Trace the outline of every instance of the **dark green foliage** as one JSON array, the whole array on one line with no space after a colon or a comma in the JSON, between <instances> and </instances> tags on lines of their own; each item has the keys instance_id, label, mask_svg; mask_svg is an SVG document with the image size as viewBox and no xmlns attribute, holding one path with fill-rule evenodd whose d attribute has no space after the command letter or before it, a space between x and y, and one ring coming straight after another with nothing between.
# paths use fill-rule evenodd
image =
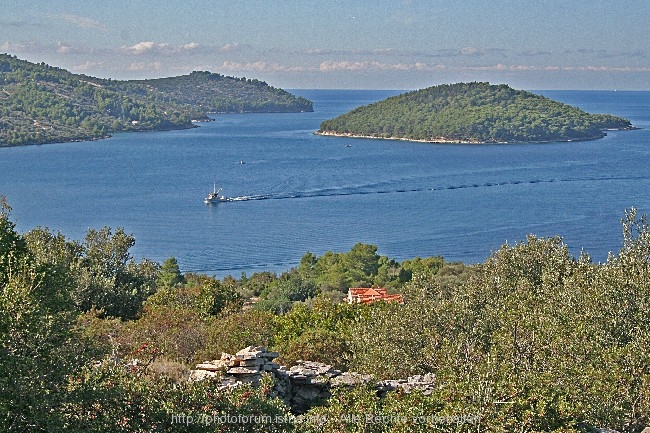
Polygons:
<instances>
[{"instance_id":1,"label":"dark green foliage","mask_svg":"<svg viewBox=\"0 0 650 433\"><path fill-rule=\"evenodd\" d=\"M633 208L624 215L622 249L602 264L593 264L586 254L574 259L559 237L539 239L531 235L524 243L503 246L483 264L470 266L445 262L440 258L412 259L399 264L377 255L375 247L358 243L350 253L305 254L299 267L278 277L266 272L239 281L186 274L184 283L164 286L147 298L143 309L137 305L158 279L158 265L135 264L127 253L134 240L120 230L91 231L83 242L69 241L44 229L36 229L23 236L16 231L3 201L0 228L0 430L9 432L192 431L422 432L431 431L461 432L482 431L588 432L599 426L627 433L637 433L650 424L650 223ZM267 377L258 389L247 385L230 391L217 390L218 382L187 383L183 378L192 363L218 358L222 351L231 353L249 345L264 345L281 353L280 363L291 364L299 359L327 362L338 368L373 374L378 380L432 372L436 383L426 394L391 392L379 399L372 385L337 389L331 398L307 412L307 418L281 423L216 424L171 422L174 414L287 416L287 407L269 395L272 385ZM405 295L405 305L379 302L369 305L334 302L322 282L350 279L363 282L385 277ZM239 290L263 293L268 302L276 296L294 300L284 315L243 308ZM106 310L131 313L116 320L95 309L80 314L79 300L101 299Z\"/></svg>"},{"instance_id":2,"label":"dark green foliage","mask_svg":"<svg viewBox=\"0 0 650 433\"><path fill-rule=\"evenodd\" d=\"M158 281L158 285L164 287L174 287L184 282L184 277L180 271L179 266L177 261L174 257L170 257L165 261L161 267L159 276Z\"/></svg>"},{"instance_id":3,"label":"dark green foliage","mask_svg":"<svg viewBox=\"0 0 650 433\"><path fill-rule=\"evenodd\" d=\"M263 82L223 76L206 72L195 72L190 75L153 80L129 81L109 80L79 75L43 64L35 64L0 53L0 146L98 139L119 131L139 131L190 128L193 120L208 120L206 112L286 112L313 111L311 102L303 98L298 98L283 90L274 88Z\"/></svg>"},{"instance_id":4,"label":"dark green foliage","mask_svg":"<svg viewBox=\"0 0 650 433\"><path fill-rule=\"evenodd\" d=\"M38 228L31 231L24 237L37 265L51 278L56 278L57 285L68 290L68 295L80 311L101 310L104 315L126 319L133 318L140 312L143 303L155 290L160 266L146 259L139 263L135 262L129 252L135 241L134 237L127 234L120 227L113 233L110 228L105 227L99 230L89 229L84 242L69 241L61 234L54 235L47 229Z\"/></svg>"},{"instance_id":5,"label":"dark green foliage","mask_svg":"<svg viewBox=\"0 0 650 433\"><path fill-rule=\"evenodd\" d=\"M436 86L396 96L367 106L357 108L346 114L323 122L319 131L325 133L346 134L382 138L402 138L416 140L448 142L493 143L565 141L594 139L604 137L604 129L628 129L632 127L628 120L605 114L589 114L575 107L553 101L530 92L515 90L506 85L491 85L487 83L475 82Z\"/></svg>"},{"instance_id":6,"label":"dark green foliage","mask_svg":"<svg viewBox=\"0 0 650 433\"><path fill-rule=\"evenodd\" d=\"M225 282L222 283L215 279L207 278L201 283L202 290L208 297L209 301L209 314L213 315L217 315L228 309L237 310L241 308L243 301L241 297L232 285Z\"/></svg>"},{"instance_id":7,"label":"dark green foliage","mask_svg":"<svg viewBox=\"0 0 650 433\"><path fill-rule=\"evenodd\" d=\"M205 276L189 277L190 283L171 287L162 287L147 299L141 317L136 321L127 322L117 333L121 354L129 353L141 344L153 344L167 360L190 365L194 363L204 361L206 356L218 358L222 351L231 350L233 345L246 343L234 351L263 340L264 326L258 320L258 326L252 329L241 329L241 314L251 320L245 322L252 326L255 321L255 314L241 312L242 300L233 287L224 282Z\"/></svg>"},{"instance_id":8,"label":"dark green foliage","mask_svg":"<svg viewBox=\"0 0 650 433\"><path fill-rule=\"evenodd\" d=\"M9 209L3 198L0 213L0 431L59 431L62 426L58 419L57 407L66 399L65 391L67 376L82 366L94 353L91 345L87 345L73 329L75 318L74 306L69 295L70 279L56 274L64 268L30 252L23 237L14 230L14 225L9 219Z\"/></svg>"},{"instance_id":9,"label":"dark green foliage","mask_svg":"<svg viewBox=\"0 0 650 433\"><path fill-rule=\"evenodd\" d=\"M348 253L337 253L329 251L319 258L310 253L304 255L297 270L300 274L315 282L323 292L332 291L346 292L349 287L365 287L389 285L397 280L400 270L399 264L393 260L377 254L377 246L357 242Z\"/></svg>"},{"instance_id":10,"label":"dark green foliage","mask_svg":"<svg viewBox=\"0 0 650 433\"><path fill-rule=\"evenodd\" d=\"M256 309L263 310L276 313L281 314L290 310L294 302L303 301L316 295L318 291L314 282L304 278L299 273L294 272L283 274L280 278L271 283L260 295L261 299L255 306Z\"/></svg>"},{"instance_id":11,"label":"dark green foliage","mask_svg":"<svg viewBox=\"0 0 650 433\"><path fill-rule=\"evenodd\" d=\"M156 354L156 350L144 344L135 354L143 363L136 365L117 364L107 360L98 365L82 369L72 377L68 392L74 397L56 414L66 426L65 431L81 432L105 432L110 431L133 432L190 432L194 433L223 432L280 432L293 430L292 424L262 422L238 421L238 414L252 417L265 415L272 419L288 417L289 412L281 401L269 398L268 394L272 385L270 377L263 378L261 386L257 388L247 385L228 391L219 391L220 382L216 380L177 383L151 372L149 367ZM235 419L230 422L219 422L219 416L229 416ZM51 429L47 431L64 431Z\"/></svg>"},{"instance_id":12,"label":"dark green foliage","mask_svg":"<svg viewBox=\"0 0 650 433\"><path fill-rule=\"evenodd\" d=\"M242 305L242 301L241 297L231 285L211 277L203 276L198 276L185 286L173 287L162 287L154 294L147 299L145 306L148 310L154 309L162 306L167 307L185 310L192 310L197 314L201 316L215 316L220 314L224 310L236 310L240 309Z\"/></svg>"},{"instance_id":13,"label":"dark green foliage","mask_svg":"<svg viewBox=\"0 0 650 433\"><path fill-rule=\"evenodd\" d=\"M401 264L390 258L377 254L377 246L357 242L349 252L339 253L329 251L319 257L309 252L303 256L298 267L284 273L278 277L269 273L257 273L248 278L244 276L237 284L240 293L245 293L249 296L259 296L254 308L281 314L289 311L296 302L312 302L314 298L319 295L334 302L342 301L350 287L385 287L395 291L415 275L423 273L433 276L446 264L441 257L425 258L416 258Z\"/></svg>"},{"instance_id":14,"label":"dark green foliage","mask_svg":"<svg viewBox=\"0 0 650 433\"><path fill-rule=\"evenodd\" d=\"M210 323L207 332L208 344L199 351L195 358L201 361L213 359L219 359L223 352L233 354L242 349L252 345L270 347L273 341L274 331L274 315L265 311L247 310L234 312L214 318Z\"/></svg>"},{"instance_id":15,"label":"dark green foliage","mask_svg":"<svg viewBox=\"0 0 650 433\"><path fill-rule=\"evenodd\" d=\"M243 273L239 281L238 291L243 294L244 297L249 298L259 296L271 283L277 279L276 274L271 272L257 272L248 277Z\"/></svg>"},{"instance_id":16,"label":"dark green foliage","mask_svg":"<svg viewBox=\"0 0 650 433\"><path fill-rule=\"evenodd\" d=\"M365 305L352 305L345 303L333 303L323 296L318 296L311 307L301 303L296 304L292 310L286 314L276 317L274 324L275 328L273 346L281 355L279 362L290 365L301 359L328 363L338 368L346 370L352 357L350 342L352 325L368 317L372 308Z\"/></svg>"},{"instance_id":17,"label":"dark green foliage","mask_svg":"<svg viewBox=\"0 0 650 433\"><path fill-rule=\"evenodd\" d=\"M15 224L8 218L12 208L8 205L4 196L0 196L0 284L6 284L12 269L23 261L28 249L24 240L19 234L15 232Z\"/></svg>"},{"instance_id":18,"label":"dark green foliage","mask_svg":"<svg viewBox=\"0 0 650 433\"><path fill-rule=\"evenodd\" d=\"M147 260L137 264L130 255L129 250L135 243L135 239L119 228L113 233L107 226L98 231L93 229L89 230L82 245L83 253L76 276L77 284L73 294L76 303L82 311L87 311L93 308L103 310L107 316L125 318L134 318L140 310L144 301L155 291L159 265Z\"/></svg>"},{"instance_id":19,"label":"dark green foliage","mask_svg":"<svg viewBox=\"0 0 650 433\"><path fill-rule=\"evenodd\" d=\"M390 393L384 398L379 398L374 388L368 384L350 389L337 388L326 405L310 410L306 416L309 421L301 431L312 433L344 432L349 433L402 433L454 432L499 431L497 430L481 429L481 419L473 412L455 412L446 405L446 396L442 393L426 396L419 392L407 394L396 392Z\"/></svg>"},{"instance_id":20,"label":"dark green foliage","mask_svg":"<svg viewBox=\"0 0 650 433\"><path fill-rule=\"evenodd\" d=\"M413 277L413 275L428 275L432 276L438 273L442 269L445 264L444 259L440 256L424 258L418 257L402 262L399 276L400 282L405 282L410 281Z\"/></svg>"},{"instance_id":21,"label":"dark green foliage","mask_svg":"<svg viewBox=\"0 0 650 433\"><path fill-rule=\"evenodd\" d=\"M182 363L188 365L202 361L197 358L197 353L203 350L208 343L208 332L210 321L209 317L203 316L192 309L161 305L154 307L147 306L141 317L136 321L129 321L123 324L115 330L113 342L115 345L114 350L121 356L128 357L143 344L151 345L159 350L159 354L166 360Z\"/></svg>"},{"instance_id":22,"label":"dark green foliage","mask_svg":"<svg viewBox=\"0 0 650 433\"><path fill-rule=\"evenodd\" d=\"M199 107L206 112L225 112L229 113L242 112L282 112L313 111L312 103L304 98L295 96L283 90L269 86L266 82L252 79L230 77L204 71L195 71L188 75L176 77L127 82L125 83L139 85L138 89L145 88L155 96L161 98L168 98L176 102L185 104L195 107Z\"/></svg>"},{"instance_id":23,"label":"dark green foliage","mask_svg":"<svg viewBox=\"0 0 650 433\"><path fill-rule=\"evenodd\" d=\"M604 265L593 265L586 256L574 260L560 238L539 239L531 235L525 243L502 247L458 285L441 284L440 273L434 278L427 276L414 278L404 291L408 302L403 306L392 305L371 309L369 318L353 325L351 333L353 360L351 368L385 376L400 377L409 374L434 373L447 413L474 413L480 415L482 427L489 431L551 431L592 426L608 426L620 431L636 431L650 422L650 357L644 348L649 342L650 282L649 250L650 236L645 218L637 219L635 211L630 211L624 221L624 248Z\"/></svg>"}]
</instances>

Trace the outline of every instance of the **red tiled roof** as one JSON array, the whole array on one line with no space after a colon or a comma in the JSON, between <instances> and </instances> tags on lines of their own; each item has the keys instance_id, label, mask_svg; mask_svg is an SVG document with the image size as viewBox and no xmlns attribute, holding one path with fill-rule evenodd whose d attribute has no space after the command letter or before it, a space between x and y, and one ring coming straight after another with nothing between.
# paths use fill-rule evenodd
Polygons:
<instances>
[{"instance_id":1,"label":"red tiled roof","mask_svg":"<svg viewBox=\"0 0 650 433\"><path fill-rule=\"evenodd\" d=\"M381 295L386 295L387 293L386 294L387 289L383 288L350 288L348 291L354 295L370 294Z\"/></svg>"},{"instance_id":2,"label":"red tiled roof","mask_svg":"<svg viewBox=\"0 0 650 433\"><path fill-rule=\"evenodd\" d=\"M348 303L370 303L381 300L388 302L398 302L403 305L404 301L402 295L397 294L390 295L385 288L350 288L348 294Z\"/></svg>"}]
</instances>

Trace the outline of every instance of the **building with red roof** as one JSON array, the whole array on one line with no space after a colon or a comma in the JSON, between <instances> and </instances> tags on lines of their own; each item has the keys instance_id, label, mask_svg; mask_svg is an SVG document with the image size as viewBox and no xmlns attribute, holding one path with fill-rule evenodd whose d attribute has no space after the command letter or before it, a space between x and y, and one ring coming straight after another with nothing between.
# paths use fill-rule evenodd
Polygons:
<instances>
[{"instance_id":1,"label":"building with red roof","mask_svg":"<svg viewBox=\"0 0 650 433\"><path fill-rule=\"evenodd\" d=\"M382 300L388 302L397 302L403 305L404 301L402 294L388 294L386 288L350 288L348 292L347 301L349 303L360 303L367 304Z\"/></svg>"}]
</instances>

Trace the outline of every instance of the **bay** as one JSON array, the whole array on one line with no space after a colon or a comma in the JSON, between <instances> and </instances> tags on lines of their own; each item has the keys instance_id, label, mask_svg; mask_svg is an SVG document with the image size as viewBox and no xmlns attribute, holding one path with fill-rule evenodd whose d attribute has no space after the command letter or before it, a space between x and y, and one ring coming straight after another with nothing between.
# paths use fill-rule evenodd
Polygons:
<instances>
[{"instance_id":1,"label":"bay","mask_svg":"<svg viewBox=\"0 0 650 433\"><path fill-rule=\"evenodd\" d=\"M214 121L190 130L162 132L119 134L108 140L0 149L0 196L5 194L20 232L44 225L73 239L82 239L88 228L122 227L137 238L133 256L160 261L175 255L182 270L226 276L265 270L280 272L296 265L305 252L348 251L357 241L377 245L379 253L401 261L416 256L442 255L449 261L482 262L505 242L513 244L531 235L562 236L575 256L583 250L599 262L621 249L621 220L625 209L635 205L642 212L650 213L650 92L578 91L538 91L543 95L591 111L628 117L641 130L609 132L604 139L586 142L508 145L445 145L315 136L320 122L354 108L401 92L397 91L295 90L291 92L314 101L314 113L214 115ZM205 205L203 199L215 182L233 202Z\"/></svg>"}]
</instances>

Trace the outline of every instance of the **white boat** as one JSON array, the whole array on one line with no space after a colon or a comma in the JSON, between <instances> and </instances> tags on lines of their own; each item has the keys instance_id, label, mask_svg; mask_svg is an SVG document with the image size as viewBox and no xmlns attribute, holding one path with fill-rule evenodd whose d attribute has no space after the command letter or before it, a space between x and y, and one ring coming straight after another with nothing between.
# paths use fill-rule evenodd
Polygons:
<instances>
[{"instance_id":1,"label":"white boat","mask_svg":"<svg viewBox=\"0 0 650 433\"><path fill-rule=\"evenodd\" d=\"M229 201L228 200L228 198L219 194L222 190L222 188L216 189L216 181L213 188L213 192L210 192L205 198L203 203L210 204Z\"/></svg>"}]
</instances>

